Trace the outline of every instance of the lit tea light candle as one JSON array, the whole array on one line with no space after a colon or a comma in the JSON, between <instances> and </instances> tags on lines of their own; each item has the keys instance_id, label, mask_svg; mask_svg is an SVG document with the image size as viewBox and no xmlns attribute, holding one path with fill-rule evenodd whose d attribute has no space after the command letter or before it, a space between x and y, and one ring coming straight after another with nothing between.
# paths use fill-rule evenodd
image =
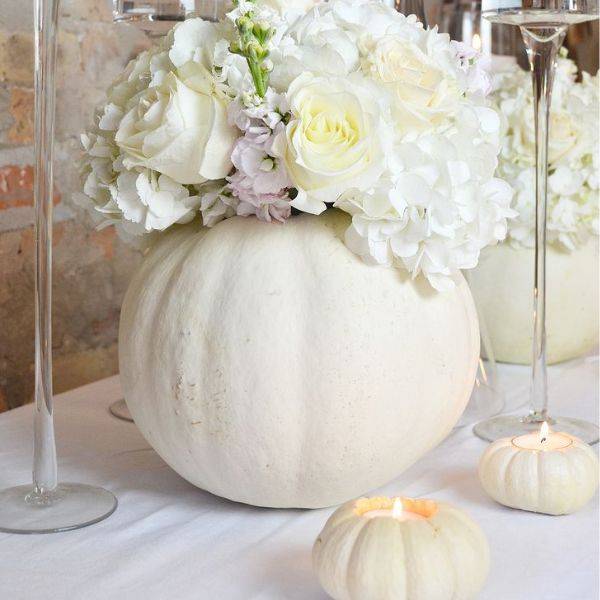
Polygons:
<instances>
[{"instance_id":1,"label":"lit tea light candle","mask_svg":"<svg viewBox=\"0 0 600 600\"><path fill-rule=\"evenodd\" d=\"M322 586L334 600L354 598L427 598L431 588L431 573L435 573L436 598L474 598L483 586L489 570L489 547L481 530L465 513L447 504L427 499L375 497L354 500L338 508L329 519L316 541L313 550L313 564ZM398 590L403 590L404 595L398 596Z\"/></svg>"},{"instance_id":2,"label":"lit tea light candle","mask_svg":"<svg viewBox=\"0 0 600 600\"><path fill-rule=\"evenodd\" d=\"M555 515L572 513L585 505L594 494L598 486L598 460L592 449L582 441L564 432L553 432L545 421L538 431L516 437L500 439L489 446L481 457L479 465L479 478L484 489L495 501L512 508Z\"/></svg>"},{"instance_id":3,"label":"lit tea light candle","mask_svg":"<svg viewBox=\"0 0 600 600\"><path fill-rule=\"evenodd\" d=\"M399 521L421 520L422 521L427 519L424 513L414 512L408 508L404 508L404 502L406 502L408 506L414 506L415 501L408 499L394 498L392 508L379 508L367 511L362 516L369 519L381 517L393 518Z\"/></svg>"},{"instance_id":4,"label":"lit tea light candle","mask_svg":"<svg viewBox=\"0 0 600 600\"><path fill-rule=\"evenodd\" d=\"M539 431L512 438L511 443L518 448L525 450L534 450L543 452L564 449L573 444L573 438L567 434L563 433L556 433L550 430L548 423L544 422L541 426Z\"/></svg>"}]
</instances>

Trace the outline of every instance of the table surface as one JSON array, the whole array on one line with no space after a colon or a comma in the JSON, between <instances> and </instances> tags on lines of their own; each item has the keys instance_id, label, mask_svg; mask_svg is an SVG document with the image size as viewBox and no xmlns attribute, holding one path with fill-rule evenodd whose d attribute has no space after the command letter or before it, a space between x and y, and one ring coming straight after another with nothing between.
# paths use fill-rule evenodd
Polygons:
<instances>
[{"instance_id":1,"label":"table surface","mask_svg":"<svg viewBox=\"0 0 600 600\"><path fill-rule=\"evenodd\" d=\"M106 521L81 530L57 534L28 536L0 534L0 597L15 600L120 599L167 600L326 600L311 569L311 545L333 509L313 510L280 510L262 509L230 502L193 487L169 468L148 445L134 425L109 416L108 405L121 396L117 377L92 384L57 397L55 413L61 480L99 484L112 490L119 498L119 509ZM483 528L491 545L491 572L480 600L595 600L598 596L598 497L576 514L556 518L503 508L487 497L478 483L476 465L486 444L473 436L469 428L457 429L439 446L393 482L377 491L391 495L423 496L448 501L466 510ZM598 421L598 357L590 357L550 368L549 379L551 412ZM0 415L0 488L28 482L31 465L31 405ZM527 368L501 365L500 374L510 411L526 400L528 376Z\"/></svg>"}]
</instances>

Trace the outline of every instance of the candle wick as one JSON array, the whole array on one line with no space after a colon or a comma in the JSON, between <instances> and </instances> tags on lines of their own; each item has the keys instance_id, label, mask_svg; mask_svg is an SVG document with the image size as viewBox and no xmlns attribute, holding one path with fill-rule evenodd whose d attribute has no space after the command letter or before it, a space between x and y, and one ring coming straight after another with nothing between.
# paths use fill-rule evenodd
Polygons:
<instances>
[{"instance_id":1,"label":"candle wick","mask_svg":"<svg viewBox=\"0 0 600 600\"><path fill-rule=\"evenodd\" d=\"M541 439L541 443L542 443L546 442L547 438L548 437L542 437Z\"/></svg>"}]
</instances>

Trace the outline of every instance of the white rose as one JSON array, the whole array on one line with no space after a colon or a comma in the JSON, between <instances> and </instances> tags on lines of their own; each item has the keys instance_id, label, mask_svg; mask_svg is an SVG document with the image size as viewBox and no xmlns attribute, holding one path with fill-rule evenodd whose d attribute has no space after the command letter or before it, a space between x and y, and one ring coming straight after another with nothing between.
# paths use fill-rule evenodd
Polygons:
<instances>
[{"instance_id":1,"label":"white rose","mask_svg":"<svg viewBox=\"0 0 600 600\"><path fill-rule=\"evenodd\" d=\"M380 114L377 99L360 75L338 78L315 77L307 73L295 80L289 88L288 99L291 110L291 118L284 133L280 134L277 145L279 155L283 157L293 186L298 189L298 196L290 203L297 209L317 214L326 209L325 202L333 202L348 188L364 189L377 181L384 168L384 143L386 139L385 130Z\"/></svg>"},{"instance_id":2,"label":"white rose","mask_svg":"<svg viewBox=\"0 0 600 600\"><path fill-rule=\"evenodd\" d=\"M210 81L200 64L188 63L178 73L185 76L185 82L173 73L166 74L161 85L149 88L139 95L134 105L121 121L115 139L124 154L123 164L126 168L145 167L166 175L181 184L199 184L209 180L223 179L232 167L230 157L232 148L237 136L236 129L227 123L227 100L211 89Z\"/></svg>"},{"instance_id":3,"label":"white rose","mask_svg":"<svg viewBox=\"0 0 600 600\"><path fill-rule=\"evenodd\" d=\"M427 53L427 45L422 49L429 32L420 32L413 25L412 30L423 35L424 39L420 45L407 39L403 39L397 35L386 35L373 44L367 57L366 66L371 76L382 84L392 95L391 104L397 128L402 133L429 129L438 125L454 115L457 109L462 93L453 74L437 56L431 58Z\"/></svg>"}]
</instances>

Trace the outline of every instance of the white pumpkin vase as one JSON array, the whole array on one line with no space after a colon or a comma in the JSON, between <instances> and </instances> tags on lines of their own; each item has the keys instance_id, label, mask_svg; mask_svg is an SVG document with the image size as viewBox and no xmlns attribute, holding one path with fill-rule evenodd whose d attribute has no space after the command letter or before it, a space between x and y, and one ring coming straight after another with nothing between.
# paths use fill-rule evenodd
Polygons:
<instances>
[{"instance_id":1,"label":"white pumpkin vase","mask_svg":"<svg viewBox=\"0 0 600 600\"><path fill-rule=\"evenodd\" d=\"M392 480L449 434L466 405L474 382L479 351L478 323L470 291L463 278L451 292L435 292L423 277L414 279L397 268L367 265L345 246L342 238L350 217L334 210L320 216L296 216L283 225L236 217L207 230L193 224L168 232L151 250L132 282L124 300L120 331L120 368L124 395L137 425L150 444L175 471L194 484L217 495L253 505L273 507L322 507L337 504Z\"/></svg>"},{"instance_id":2,"label":"white pumpkin vase","mask_svg":"<svg viewBox=\"0 0 600 600\"><path fill-rule=\"evenodd\" d=\"M508 243L483 249L478 267L469 273L469 282L488 330L496 360L510 363L529 364L531 360L533 319L532 310L534 251L529 248L514 248ZM599 291L598 268L598 236L591 236L583 246L571 251L563 250L553 245L548 245L547 258L547 288L546 305L547 359L549 363L556 363L584 355L597 347L599 327L598 316Z\"/></svg>"}]
</instances>

